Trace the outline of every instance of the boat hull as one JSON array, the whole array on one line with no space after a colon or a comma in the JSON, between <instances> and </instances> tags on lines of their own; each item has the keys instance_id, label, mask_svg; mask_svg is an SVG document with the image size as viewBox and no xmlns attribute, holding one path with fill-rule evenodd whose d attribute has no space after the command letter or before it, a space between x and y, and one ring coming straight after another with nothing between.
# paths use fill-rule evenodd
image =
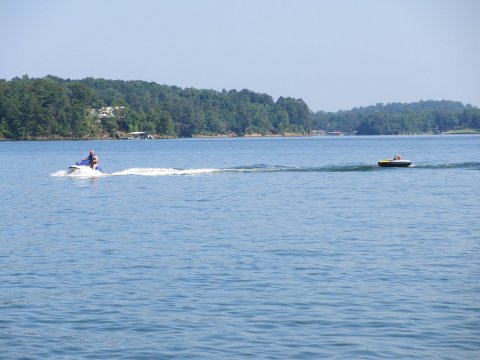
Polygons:
<instances>
[{"instance_id":1,"label":"boat hull","mask_svg":"<svg viewBox=\"0 0 480 360\"><path fill-rule=\"evenodd\" d=\"M380 167L407 167L411 166L411 161L409 160L381 160L377 162Z\"/></svg>"},{"instance_id":2,"label":"boat hull","mask_svg":"<svg viewBox=\"0 0 480 360\"><path fill-rule=\"evenodd\" d=\"M70 174L74 173L97 174L103 174L103 170L99 167L98 166L95 170L88 166L80 165L71 165L69 168L68 173Z\"/></svg>"}]
</instances>

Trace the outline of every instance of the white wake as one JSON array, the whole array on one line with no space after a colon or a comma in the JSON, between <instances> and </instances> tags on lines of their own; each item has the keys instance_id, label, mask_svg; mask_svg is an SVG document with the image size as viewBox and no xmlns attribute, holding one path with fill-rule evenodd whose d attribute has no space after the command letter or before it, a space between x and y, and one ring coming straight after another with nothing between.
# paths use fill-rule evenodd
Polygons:
<instances>
[{"instance_id":1,"label":"white wake","mask_svg":"<svg viewBox=\"0 0 480 360\"><path fill-rule=\"evenodd\" d=\"M103 173L86 167L82 168L56 171L50 175L53 177L61 177L84 178L96 177L111 176L167 176L190 175L198 175L225 172L225 170L219 169L204 168L196 169L186 169L164 168L131 168L116 172L110 173Z\"/></svg>"},{"instance_id":2,"label":"white wake","mask_svg":"<svg viewBox=\"0 0 480 360\"><path fill-rule=\"evenodd\" d=\"M83 178L100 177L108 175L108 174L100 172L101 171L94 170L88 167L81 167L77 169L62 170L52 173L51 176L56 177L66 177Z\"/></svg>"},{"instance_id":3,"label":"white wake","mask_svg":"<svg viewBox=\"0 0 480 360\"><path fill-rule=\"evenodd\" d=\"M198 169L186 169L164 168L131 168L116 172L109 175L116 176L136 175L139 176L164 176L187 175L196 175L216 173L224 171L225 170L217 169L202 168Z\"/></svg>"},{"instance_id":4,"label":"white wake","mask_svg":"<svg viewBox=\"0 0 480 360\"><path fill-rule=\"evenodd\" d=\"M78 169L61 170L51 174L51 176L58 177L77 177L82 178L89 177L112 176L181 176L179 175L188 176L224 173L247 173L268 172L291 171L313 171L308 168L294 168L282 166L269 166L261 164L260 165L226 168L207 168L189 169L167 168L132 168L110 173L102 173L87 167L82 167Z\"/></svg>"}]
</instances>

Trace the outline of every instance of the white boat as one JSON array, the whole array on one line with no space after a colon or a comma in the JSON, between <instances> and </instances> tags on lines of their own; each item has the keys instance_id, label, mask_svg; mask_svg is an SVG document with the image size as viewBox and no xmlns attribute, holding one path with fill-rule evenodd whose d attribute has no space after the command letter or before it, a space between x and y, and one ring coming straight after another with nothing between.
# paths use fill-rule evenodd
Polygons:
<instances>
[{"instance_id":1,"label":"white boat","mask_svg":"<svg viewBox=\"0 0 480 360\"><path fill-rule=\"evenodd\" d=\"M83 160L73 165L69 166L68 174L83 174L81 173L87 174L102 174L103 172L102 168L100 167L95 168L97 169L92 169L91 165L90 167L90 162L86 159Z\"/></svg>"},{"instance_id":2,"label":"white boat","mask_svg":"<svg viewBox=\"0 0 480 360\"><path fill-rule=\"evenodd\" d=\"M127 133L122 139L134 140L145 139L151 139L152 137L151 135L146 132L130 132L132 133Z\"/></svg>"},{"instance_id":3,"label":"white boat","mask_svg":"<svg viewBox=\"0 0 480 360\"><path fill-rule=\"evenodd\" d=\"M91 176L95 176L103 174L103 172L101 168L93 169L89 166L79 165L71 165L68 170L68 174L75 175Z\"/></svg>"}]
</instances>

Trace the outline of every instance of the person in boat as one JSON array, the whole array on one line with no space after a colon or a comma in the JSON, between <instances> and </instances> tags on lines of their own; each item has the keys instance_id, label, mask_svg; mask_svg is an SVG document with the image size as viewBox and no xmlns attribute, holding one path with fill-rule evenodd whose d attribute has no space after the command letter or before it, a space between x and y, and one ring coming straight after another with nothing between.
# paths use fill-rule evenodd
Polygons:
<instances>
[{"instance_id":1,"label":"person in boat","mask_svg":"<svg viewBox=\"0 0 480 360\"><path fill-rule=\"evenodd\" d=\"M89 156L85 159L82 159L88 161L91 168L95 170L98 166L98 164L99 160L98 155L95 154L94 150L90 150Z\"/></svg>"},{"instance_id":2,"label":"person in boat","mask_svg":"<svg viewBox=\"0 0 480 360\"><path fill-rule=\"evenodd\" d=\"M98 166L99 160L98 154L97 156L96 153L93 157L91 164L91 168L94 170L96 170Z\"/></svg>"},{"instance_id":3,"label":"person in boat","mask_svg":"<svg viewBox=\"0 0 480 360\"><path fill-rule=\"evenodd\" d=\"M393 159L394 160L401 160L402 158L401 154L396 154Z\"/></svg>"}]
</instances>

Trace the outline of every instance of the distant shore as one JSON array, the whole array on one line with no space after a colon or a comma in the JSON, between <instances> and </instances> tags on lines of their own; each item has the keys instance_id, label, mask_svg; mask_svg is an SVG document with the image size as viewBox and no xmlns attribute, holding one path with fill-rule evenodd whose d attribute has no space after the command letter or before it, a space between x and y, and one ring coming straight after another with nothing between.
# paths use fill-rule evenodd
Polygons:
<instances>
[{"instance_id":1,"label":"distant shore","mask_svg":"<svg viewBox=\"0 0 480 360\"><path fill-rule=\"evenodd\" d=\"M164 136L153 134L151 140L182 139L186 139L190 138L195 139L212 139L221 138L225 139L230 138L271 138L294 137L324 137L329 138L347 136L369 136L373 137L380 136L429 136L433 135L437 136L446 135L476 135L480 134L480 130L472 129L463 129L461 130L454 130L437 133L430 132L413 134L373 135L337 134L339 135L321 134L323 135L315 134L290 133L280 134L262 134L256 133L241 135L231 134L194 135L191 137L180 137ZM91 137L63 137L54 135L50 137L38 136L40 137L30 137L27 139L12 139L0 138L0 141L76 141L109 140L128 140L124 138L116 136L104 136L106 135Z\"/></svg>"}]
</instances>

